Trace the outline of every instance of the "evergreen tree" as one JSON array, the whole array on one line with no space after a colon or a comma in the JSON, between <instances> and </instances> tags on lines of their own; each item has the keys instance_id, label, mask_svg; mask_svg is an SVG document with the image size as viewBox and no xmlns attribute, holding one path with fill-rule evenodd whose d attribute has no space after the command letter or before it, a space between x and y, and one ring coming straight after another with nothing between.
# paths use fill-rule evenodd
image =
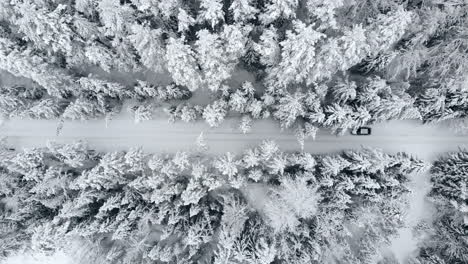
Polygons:
<instances>
[{"instance_id":1,"label":"evergreen tree","mask_svg":"<svg viewBox=\"0 0 468 264\"><path fill-rule=\"evenodd\" d=\"M74 31L72 27L72 17L66 13L67 5L58 5L49 12L47 5L42 4L38 4L33 1L28 0L14 3L14 8L18 15L13 21L17 25L20 32L24 34L27 39L33 42L38 47L54 53L60 52L66 55L69 61L73 64L78 64L82 62L84 54L83 45L83 41Z\"/></svg>"},{"instance_id":2,"label":"evergreen tree","mask_svg":"<svg viewBox=\"0 0 468 264\"><path fill-rule=\"evenodd\" d=\"M181 8L179 8L178 17L178 31L180 32L184 32L190 29L189 28L189 27L194 25L196 21L195 20L188 12Z\"/></svg>"},{"instance_id":3,"label":"evergreen tree","mask_svg":"<svg viewBox=\"0 0 468 264\"><path fill-rule=\"evenodd\" d=\"M295 122L297 118L305 116L304 102L305 96L301 91L297 91L293 94L289 94L289 93L285 95L280 98L278 103L277 108L274 114L274 117L280 120L282 128L287 128L291 126Z\"/></svg>"},{"instance_id":4,"label":"evergreen tree","mask_svg":"<svg viewBox=\"0 0 468 264\"><path fill-rule=\"evenodd\" d=\"M247 27L241 28L235 25L224 26L222 34L211 34L208 30L204 29L197 32L198 39L195 44L196 46L197 56L204 75L204 80L208 88L214 91L219 89L223 81L224 81L231 77L232 72L237 64L240 57L242 57L245 52L245 44L246 40L245 35L250 30Z\"/></svg>"},{"instance_id":5,"label":"evergreen tree","mask_svg":"<svg viewBox=\"0 0 468 264\"><path fill-rule=\"evenodd\" d=\"M198 21L203 23L204 22L208 22L208 23L213 29L220 22L224 21L224 18L223 5L221 0L215 0L211 1L207 0L200 0L200 4L201 10L197 18Z\"/></svg>"},{"instance_id":6,"label":"evergreen tree","mask_svg":"<svg viewBox=\"0 0 468 264\"><path fill-rule=\"evenodd\" d=\"M146 104L148 105L142 105L130 107L130 109L129 109L134 115L134 122L136 123L140 123L145 121L152 120L153 118L154 107L150 104Z\"/></svg>"},{"instance_id":7,"label":"evergreen tree","mask_svg":"<svg viewBox=\"0 0 468 264\"><path fill-rule=\"evenodd\" d=\"M203 114L202 115L206 122L212 127L217 127L224 119L227 113L227 105L225 101L219 100L209 105L203 110Z\"/></svg>"},{"instance_id":8,"label":"evergreen tree","mask_svg":"<svg viewBox=\"0 0 468 264\"><path fill-rule=\"evenodd\" d=\"M308 75L315 63L316 57L316 47L321 39L325 38L325 35L315 30L312 25L307 26L307 25L299 21L294 21L294 30L288 31L286 33L286 39L279 44L282 46L281 57L281 61L271 69L268 78L272 85L279 87L286 87L292 83L300 83L308 78Z\"/></svg>"},{"instance_id":9,"label":"evergreen tree","mask_svg":"<svg viewBox=\"0 0 468 264\"><path fill-rule=\"evenodd\" d=\"M164 44L161 36L163 32L161 29L151 29L148 25L143 25L135 24L131 26L132 34L128 36L129 40L135 48L138 53L141 62L144 66L153 71L157 73L162 72L165 63L164 59L165 55Z\"/></svg>"},{"instance_id":10,"label":"evergreen tree","mask_svg":"<svg viewBox=\"0 0 468 264\"><path fill-rule=\"evenodd\" d=\"M97 9L99 12L99 18L103 25L104 30L106 35L111 36L119 36L126 35L130 29L132 22L135 18L134 17L134 12L130 5L125 4L121 5L120 2L116 2L111 0L102 0L97 3Z\"/></svg>"},{"instance_id":11,"label":"evergreen tree","mask_svg":"<svg viewBox=\"0 0 468 264\"><path fill-rule=\"evenodd\" d=\"M105 115L106 111L100 103L95 99L90 99L81 97L76 99L76 100L66 107L62 115L63 118L74 120L82 120L82 121L95 118L102 117Z\"/></svg>"},{"instance_id":12,"label":"evergreen tree","mask_svg":"<svg viewBox=\"0 0 468 264\"><path fill-rule=\"evenodd\" d=\"M170 38L167 44L166 56L168 71L170 72L173 79L176 84L186 86L191 92L202 87L202 79L200 71L198 69L197 64L194 53L191 49L189 45L184 44L184 38L180 39Z\"/></svg>"},{"instance_id":13,"label":"evergreen tree","mask_svg":"<svg viewBox=\"0 0 468 264\"><path fill-rule=\"evenodd\" d=\"M296 10L299 4L299 0L269 0L266 4L265 9L260 17L263 24L267 24L271 23L276 20L280 18L289 19L296 17Z\"/></svg>"},{"instance_id":14,"label":"evergreen tree","mask_svg":"<svg viewBox=\"0 0 468 264\"><path fill-rule=\"evenodd\" d=\"M269 28L265 29L260 37L259 43L255 43L254 46L255 51L260 55L260 62L267 66L273 66L277 64L279 60L280 56L280 46L278 41L279 37L276 28L270 26Z\"/></svg>"},{"instance_id":15,"label":"evergreen tree","mask_svg":"<svg viewBox=\"0 0 468 264\"><path fill-rule=\"evenodd\" d=\"M0 68L1 68L17 76L21 76L32 79L35 82L47 90L50 95L61 98L70 96L76 89L76 86L73 82L73 77L68 74L67 71L54 65L45 62L45 59L35 54L32 49L28 48L26 49L18 48L18 43L7 38L0 38Z\"/></svg>"},{"instance_id":16,"label":"evergreen tree","mask_svg":"<svg viewBox=\"0 0 468 264\"><path fill-rule=\"evenodd\" d=\"M239 130L243 133L245 134L250 132L251 130L252 123L253 121L251 117L247 115L243 115L245 116L242 116L241 121L239 125Z\"/></svg>"},{"instance_id":17,"label":"evergreen tree","mask_svg":"<svg viewBox=\"0 0 468 264\"><path fill-rule=\"evenodd\" d=\"M252 0L233 0L229 8L229 10L233 13L233 17L236 22L248 21L249 20L255 19L256 16L259 11L254 5L254 1Z\"/></svg>"},{"instance_id":18,"label":"evergreen tree","mask_svg":"<svg viewBox=\"0 0 468 264\"><path fill-rule=\"evenodd\" d=\"M321 27L324 28L329 27L334 28L338 28L338 23L336 18L337 14L337 9L344 7L346 2L341 0L335 1L313 0L307 0L306 5L307 9L311 17L318 19L322 23Z\"/></svg>"}]
</instances>

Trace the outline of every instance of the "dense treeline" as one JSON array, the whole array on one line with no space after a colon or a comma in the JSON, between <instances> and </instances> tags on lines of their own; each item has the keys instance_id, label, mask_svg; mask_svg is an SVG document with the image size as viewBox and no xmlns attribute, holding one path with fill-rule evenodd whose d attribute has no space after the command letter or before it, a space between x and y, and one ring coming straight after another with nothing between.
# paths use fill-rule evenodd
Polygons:
<instances>
[{"instance_id":1,"label":"dense treeline","mask_svg":"<svg viewBox=\"0 0 468 264\"><path fill-rule=\"evenodd\" d=\"M424 230L429 233L428 237L423 241L419 258L420 263L468 263L468 155L468 151L464 150L460 151L444 155L435 162L431 170L431 176L432 188L429 194L430 200L435 204L435 214L432 223L426 223Z\"/></svg>"},{"instance_id":2,"label":"dense treeline","mask_svg":"<svg viewBox=\"0 0 468 264\"><path fill-rule=\"evenodd\" d=\"M273 141L267 141L237 157L229 153L220 157L209 157L198 151L172 154L145 154L139 148L125 152L97 153L87 148L82 142L66 145L51 143L46 148L26 149L22 153L3 148L0 170L0 190L1 256L5 257L19 251L31 249L48 252L60 249L69 250L72 255L85 250L85 254L76 257L84 263L339 263L375 263L381 259L381 251L404 224L404 213L407 208L409 174L424 169L424 163L405 154L388 155L374 149L365 149L330 155L313 155L306 153L283 153Z\"/></svg>"},{"instance_id":3,"label":"dense treeline","mask_svg":"<svg viewBox=\"0 0 468 264\"><path fill-rule=\"evenodd\" d=\"M168 110L172 117L188 121L203 117L212 127L220 123L227 114L234 112L242 114L241 130L246 132L252 119L271 117L278 119L282 127L295 127L300 135L311 134L318 127L330 127L337 133L360 125L392 119L418 118L428 122L465 117L468 109L467 78L468 53L467 22L468 5L465 0L440 1L436 0L375 0L334 1L326 0L129 0L124 1L104 0L15 0L0 2L0 69L33 80L36 87L0 86L0 108L3 115L40 118L88 119L112 115L121 110L122 100L137 99L138 103L131 106L137 122L150 119L160 101L177 100ZM197 106L182 101L189 98L192 91L212 100Z\"/></svg>"}]
</instances>

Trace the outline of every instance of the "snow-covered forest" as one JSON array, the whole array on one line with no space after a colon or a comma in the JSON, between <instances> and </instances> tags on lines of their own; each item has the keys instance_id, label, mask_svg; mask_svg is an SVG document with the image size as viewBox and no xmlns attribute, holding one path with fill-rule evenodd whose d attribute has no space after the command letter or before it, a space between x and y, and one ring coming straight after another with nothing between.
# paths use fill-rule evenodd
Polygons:
<instances>
[{"instance_id":1,"label":"snow-covered forest","mask_svg":"<svg viewBox=\"0 0 468 264\"><path fill-rule=\"evenodd\" d=\"M386 250L401 228L406 226L405 219L409 206L410 176L428 170L428 163L403 153L390 155L374 149L347 150L337 154L317 155L302 152L290 153L281 151L273 141L264 141L261 145L247 150L241 155L226 154L219 157L207 155L202 147L197 151L168 154L148 154L137 148L124 152L97 153L82 142L66 145L51 142L44 148L28 149L18 152L4 146L1 152L0 174L1 258L30 250L52 253L61 250L76 258L78 263L370 263L400 263ZM467 227L468 216L466 195L468 152L464 150L441 157L431 167L432 188L428 195L437 208L434 219L418 223L414 228L420 248L406 263L464 263L468 260Z\"/></svg>"},{"instance_id":2,"label":"snow-covered forest","mask_svg":"<svg viewBox=\"0 0 468 264\"><path fill-rule=\"evenodd\" d=\"M421 246L421 254L422 263L468 263L468 193L468 150L460 150L459 152L451 153L437 160L431 170L432 189L429 194L430 198L436 206L436 212L433 221L428 223L421 223L420 228L423 232L420 232L426 237Z\"/></svg>"},{"instance_id":3,"label":"snow-covered forest","mask_svg":"<svg viewBox=\"0 0 468 264\"><path fill-rule=\"evenodd\" d=\"M326 127L341 134L347 129L392 119L421 119L427 123L466 117L467 107L468 24L466 17L468 6L465 0L374 0L333 1L323 0L123 0L15 0L0 2L0 67L2 74L25 78L29 82L0 84L0 110L6 118L12 117L83 120L104 117L108 119L122 110L133 112L137 122L151 119L155 111L163 108L172 120L191 121L202 118L211 126L217 126L228 115L241 117L239 127L245 133L254 119L271 117L279 121L282 127L294 127L301 135L312 137L318 128ZM123 110L124 101L132 102Z\"/></svg>"},{"instance_id":4,"label":"snow-covered forest","mask_svg":"<svg viewBox=\"0 0 468 264\"><path fill-rule=\"evenodd\" d=\"M21 148L21 135L16 135L16 146L0 136L0 264L31 264L16 257L39 254L53 258L56 262L32 262L36 264L179 264L204 263L228 264L468 264L468 151L463 148L449 154L445 148L432 148L431 144L457 145L466 138L443 135L436 129L412 138L429 152L421 158L413 153L426 152L394 144L391 152L364 146L358 149L326 148L305 152L305 143L328 133L322 143L339 144L335 138L365 126L384 128L389 121L408 120L468 134L468 0L0 0L0 133L4 123L16 121L50 123L55 132L38 138L59 139L68 124L102 122L102 131L117 119L130 115L134 123L168 120L163 126L184 124L184 128L163 131L168 137L160 138L150 125L126 151L104 151L83 141L70 142L80 131L69 133L67 143L44 141L42 147ZM251 146L238 153L230 152L220 155L209 150L200 123L213 132L234 120L236 125L230 133L242 134ZM185 128L200 136L190 150L148 152L136 142L166 140L165 145L174 144ZM281 132L290 133L300 143L283 151L270 137ZM411 245L404 257L393 249L404 231L410 234ZM247 138L255 123L274 122L274 127ZM367 140L389 139L405 123L379 138L368 136ZM124 133L108 134L114 144ZM420 184L426 180L429 186L426 194ZM412 211L425 211L423 218ZM216 138L222 142L224 129ZM64 255L70 260L57 260Z\"/></svg>"},{"instance_id":5,"label":"snow-covered forest","mask_svg":"<svg viewBox=\"0 0 468 264\"><path fill-rule=\"evenodd\" d=\"M404 154L388 155L374 149L350 150L338 154L313 156L307 153L284 153L271 141L264 141L260 146L246 150L243 155L236 156L229 153L220 157L210 157L199 152L168 154L146 154L137 148L127 152L99 153L90 150L81 141L69 146L51 143L44 149L28 149L18 153L4 149L1 155L11 157L1 163L0 197L4 197L2 209L2 226L3 256L27 248L42 250L72 249L75 242L91 249L80 263L271 263L276 260L285 263L374 263L382 259L380 249L388 245L398 229L404 225L404 216L408 203L408 190L409 175L427 167L424 162Z\"/></svg>"}]
</instances>

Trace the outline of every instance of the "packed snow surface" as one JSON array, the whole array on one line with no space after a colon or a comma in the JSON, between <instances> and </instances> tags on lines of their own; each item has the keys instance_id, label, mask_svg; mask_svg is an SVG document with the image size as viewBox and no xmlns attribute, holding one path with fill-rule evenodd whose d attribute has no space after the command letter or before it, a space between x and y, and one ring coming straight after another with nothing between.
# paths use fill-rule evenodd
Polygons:
<instances>
[{"instance_id":1,"label":"packed snow surface","mask_svg":"<svg viewBox=\"0 0 468 264\"><path fill-rule=\"evenodd\" d=\"M8 136L8 142L17 147L34 147L44 146L47 140L54 140L58 142L72 142L78 140L86 140L90 146L99 151L125 150L132 147L141 146L146 152L173 152L193 148L197 138L202 132L209 148L210 153L216 154L228 152L240 153L248 147L257 145L265 139L275 140L284 151L296 151L300 149L292 130L281 130L273 120L260 120L254 123L251 133L245 134L240 133L237 128L239 119L227 119L220 127L211 128L203 122L187 123L177 122L171 125L165 120L155 120L134 124L132 118L122 117L110 121L107 125L103 120L77 121L66 121L60 135L56 136L58 120L38 120L16 119L5 121L0 128L0 137ZM335 152L345 149L354 149L362 146L379 148L387 152L392 153L404 151L423 159L431 159L443 152L456 150L461 146L468 144L468 138L456 134L436 125L424 125L414 119L404 121L393 121L372 126L372 136L356 136L348 134L341 136L331 135L329 131L319 131L315 140L310 139L306 141L304 151L317 154Z\"/></svg>"}]
</instances>

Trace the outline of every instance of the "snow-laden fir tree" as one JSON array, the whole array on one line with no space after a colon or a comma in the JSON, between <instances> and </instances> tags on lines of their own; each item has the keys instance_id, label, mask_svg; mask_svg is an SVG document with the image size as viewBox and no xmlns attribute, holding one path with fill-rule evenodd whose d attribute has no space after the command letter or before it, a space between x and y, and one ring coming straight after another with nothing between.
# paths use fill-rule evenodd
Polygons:
<instances>
[{"instance_id":1,"label":"snow-laden fir tree","mask_svg":"<svg viewBox=\"0 0 468 264\"><path fill-rule=\"evenodd\" d=\"M200 3L201 10L197 17L198 22L201 23L207 22L213 29L216 25L224 20L223 4L221 0L201 0Z\"/></svg>"},{"instance_id":2,"label":"snow-laden fir tree","mask_svg":"<svg viewBox=\"0 0 468 264\"><path fill-rule=\"evenodd\" d=\"M194 52L189 45L184 44L184 38L170 38L167 43L166 56L168 71L170 72L173 79L176 84L186 86L189 90L193 91L197 89L202 88L202 77L198 67Z\"/></svg>"}]
</instances>

